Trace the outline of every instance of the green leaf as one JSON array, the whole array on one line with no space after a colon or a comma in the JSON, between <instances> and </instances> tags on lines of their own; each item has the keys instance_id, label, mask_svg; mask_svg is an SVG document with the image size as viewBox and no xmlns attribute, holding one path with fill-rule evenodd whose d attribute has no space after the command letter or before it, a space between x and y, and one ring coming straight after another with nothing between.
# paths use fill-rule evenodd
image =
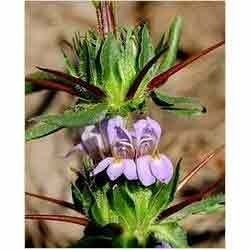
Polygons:
<instances>
[{"instance_id":1,"label":"green leaf","mask_svg":"<svg viewBox=\"0 0 250 250\"><path fill-rule=\"evenodd\" d=\"M156 104L165 110L173 113L179 116L183 117L189 117L198 116L202 114L206 113L206 108L199 103L195 100L191 98L187 97L172 97L165 94L158 90L151 92L151 97L155 104Z\"/></svg>"},{"instance_id":2,"label":"green leaf","mask_svg":"<svg viewBox=\"0 0 250 250\"><path fill-rule=\"evenodd\" d=\"M72 62L71 61L67 55L64 51L65 50L61 49L63 55L64 63L65 63L67 72L71 75L77 77L78 75L76 65Z\"/></svg>"},{"instance_id":3,"label":"green leaf","mask_svg":"<svg viewBox=\"0 0 250 250\"><path fill-rule=\"evenodd\" d=\"M213 213L224 209L225 203L225 196L222 194L214 196L210 197L209 197L200 201L196 202L193 203L188 206L185 207L174 214L170 216L165 219L160 223L164 223L164 221L170 221L168 220L175 221L180 220L188 216L198 214L203 214L201 215Z\"/></svg>"},{"instance_id":4,"label":"green leaf","mask_svg":"<svg viewBox=\"0 0 250 250\"><path fill-rule=\"evenodd\" d=\"M91 206L91 215L94 222L99 225L105 225L111 223L116 223L118 222L118 218L116 214L111 210L110 204L108 198L108 191L110 190L110 186L111 185L107 184L102 187L101 187L94 191L92 193L94 197L94 201Z\"/></svg>"},{"instance_id":5,"label":"green leaf","mask_svg":"<svg viewBox=\"0 0 250 250\"><path fill-rule=\"evenodd\" d=\"M181 17L177 16L173 21L170 27L168 40L168 44L169 48L159 67L158 73L166 70L170 68L175 63L177 56L181 34L183 22Z\"/></svg>"},{"instance_id":6,"label":"green leaf","mask_svg":"<svg viewBox=\"0 0 250 250\"><path fill-rule=\"evenodd\" d=\"M136 225L135 208L133 201L131 199L123 186L119 185L112 189L111 198L110 202L111 202L112 209L114 209L116 213L119 217L121 222L128 230L132 230Z\"/></svg>"},{"instance_id":7,"label":"green leaf","mask_svg":"<svg viewBox=\"0 0 250 250\"><path fill-rule=\"evenodd\" d=\"M91 213L95 223L99 224L100 225L104 225L109 223L109 206L107 198L106 193L105 191L100 189L101 190L98 190L93 193L95 201L92 205L91 208Z\"/></svg>"},{"instance_id":8,"label":"green leaf","mask_svg":"<svg viewBox=\"0 0 250 250\"><path fill-rule=\"evenodd\" d=\"M103 103L93 105L89 105L82 109L76 112L74 111L66 111L65 113L56 115L46 115L35 118L32 118L38 122L33 126L25 131L25 137L27 141L32 139L36 139L47 135L57 131L62 128L83 127L88 125L97 123L104 118L107 111L107 105Z\"/></svg>"},{"instance_id":9,"label":"green leaf","mask_svg":"<svg viewBox=\"0 0 250 250\"><path fill-rule=\"evenodd\" d=\"M25 94L30 94L37 91L44 90L41 87L33 84L28 80L28 78L32 79L43 80L59 80L58 78L48 73L40 71L34 71L36 72L27 75L25 81ZM65 81L62 81L62 79L60 79L60 82L65 82L66 83Z\"/></svg>"},{"instance_id":10,"label":"green leaf","mask_svg":"<svg viewBox=\"0 0 250 250\"><path fill-rule=\"evenodd\" d=\"M92 202L92 194L91 196L90 191L86 186L80 191L76 184L71 184L72 199L73 199L75 205L78 210L79 211L83 212L87 215L90 213L88 212Z\"/></svg>"},{"instance_id":11,"label":"green leaf","mask_svg":"<svg viewBox=\"0 0 250 250\"><path fill-rule=\"evenodd\" d=\"M146 217L145 216L146 223L154 221L163 210L173 201L175 192L176 192L179 177L179 173L181 160L179 160L176 167L175 172L171 180L168 184L160 183L156 183L156 185L152 187L154 193L153 194L150 200L150 202L148 208L148 213Z\"/></svg>"},{"instance_id":12,"label":"green leaf","mask_svg":"<svg viewBox=\"0 0 250 250\"><path fill-rule=\"evenodd\" d=\"M89 105L85 108L76 112L72 111L67 111L63 114L54 116L53 121L55 123L61 126L66 128L77 127L83 127L89 125L94 124L98 122L104 118L107 111L107 105L104 103L98 103L100 104L93 105Z\"/></svg>"},{"instance_id":13,"label":"green leaf","mask_svg":"<svg viewBox=\"0 0 250 250\"><path fill-rule=\"evenodd\" d=\"M157 54L165 47L166 39L167 35L165 31L163 34L162 34L157 46L156 45L155 54Z\"/></svg>"},{"instance_id":14,"label":"green leaf","mask_svg":"<svg viewBox=\"0 0 250 250\"><path fill-rule=\"evenodd\" d=\"M140 51L138 61L138 66L139 70L143 68L148 61L154 56L154 48L150 35L149 30L147 27L147 25L144 25L141 30L140 33Z\"/></svg>"},{"instance_id":15,"label":"green leaf","mask_svg":"<svg viewBox=\"0 0 250 250\"><path fill-rule=\"evenodd\" d=\"M139 36L139 46L138 67L138 71L140 72L143 68L155 55L154 51L155 51L150 35L149 31L146 25L144 25L141 29L138 34ZM156 65L153 65L149 70L145 76L143 78L134 95L135 100L136 99L143 100L145 97L146 92L145 94L147 84L150 79L154 74L156 69Z\"/></svg>"},{"instance_id":16,"label":"green leaf","mask_svg":"<svg viewBox=\"0 0 250 250\"><path fill-rule=\"evenodd\" d=\"M86 35L86 39L84 42L87 49L88 55L88 68L89 72L88 81L91 83L95 85L98 85L102 84L101 81L101 69L99 64L98 63L98 59L99 61L98 55L100 51L102 43L102 42L99 36L93 31L89 31Z\"/></svg>"},{"instance_id":17,"label":"green leaf","mask_svg":"<svg viewBox=\"0 0 250 250\"><path fill-rule=\"evenodd\" d=\"M33 139L37 139L46 136L59 130L63 128L63 127L57 124L52 123L48 121L46 120L48 119L42 119L36 124L30 128L28 128L25 132L25 140L28 141L32 140Z\"/></svg>"},{"instance_id":18,"label":"green leaf","mask_svg":"<svg viewBox=\"0 0 250 250\"><path fill-rule=\"evenodd\" d=\"M171 245L171 247L176 248L186 248L188 247L187 238L187 234L179 224L175 222L170 222L168 223L153 225L150 227L151 232L153 232L155 237L156 238L161 241L163 241Z\"/></svg>"},{"instance_id":19,"label":"green leaf","mask_svg":"<svg viewBox=\"0 0 250 250\"><path fill-rule=\"evenodd\" d=\"M133 201L135 206L135 210L136 214L137 222L138 225L141 225L145 217L148 212L148 206L152 195L152 191L150 188L146 188L138 185L137 183L127 182L125 187L126 191L129 196Z\"/></svg>"},{"instance_id":20,"label":"green leaf","mask_svg":"<svg viewBox=\"0 0 250 250\"><path fill-rule=\"evenodd\" d=\"M120 77L118 64L120 56L121 57L119 43L111 32L105 40L103 44L100 56L100 60L102 71L102 81L103 81L105 85L105 89L106 89L110 96L118 97L119 98L121 94L120 88L120 84L119 83L121 79Z\"/></svg>"},{"instance_id":21,"label":"green leaf","mask_svg":"<svg viewBox=\"0 0 250 250\"><path fill-rule=\"evenodd\" d=\"M126 93L136 75L136 62L137 50L133 35L133 29L131 28L121 28L120 33L121 38L122 40L120 41L121 45L121 56L119 60L119 73L121 78L122 90L123 93Z\"/></svg>"}]
</instances>

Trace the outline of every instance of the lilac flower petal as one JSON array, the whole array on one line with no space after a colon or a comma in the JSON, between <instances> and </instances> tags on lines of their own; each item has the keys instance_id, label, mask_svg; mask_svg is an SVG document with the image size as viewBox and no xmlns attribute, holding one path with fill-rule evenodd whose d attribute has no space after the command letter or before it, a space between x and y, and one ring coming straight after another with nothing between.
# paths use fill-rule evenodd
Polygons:
<instances>
[{"instance_id":1,"label":"lilac flower petal","mask_svg":"<svg viewBox=\"0 0 250 250\"><path fill-rule=\"evenodd\" d=\"M104 170L112 163L113 159L113 157L108 157L104 159L100 162L99 163L94 169L91 173L92 177L94 175L96 175Z\"/></svg>"},{"instance_id":2,"label":"lilac flower petal","mask_svg":"<svg viewBox=\"0 0 250 250\"><path fill-rule=\"evenodd\" d=\"M138 178L136 169L136 165L134 161L135 160L129 159L125 159L123 165L124 163L124 169L123 173L129 181L130 180L137 180Z\"/></svg>"},{"instance_id":3,"label":"lilac flower petal","mask_svg":"<svg viewBox=\"0 0 250 250\"><path fill-rule=\"evenodd\" d=\"M115 162L113 161L107 169L107 174L112 181L116 179L122 175L124 168L123 160L119 162Z\"/></svg>"},{"instance_id":4,"label":"lilac flower petal","mask_svg":"<svg viewBox=\"0 0 250 250\"><path fill-rule=\"evenodd\" d=\"M84 131L81 135L81 138L82 142L86 148L87 148L88 152L98 151L100 150L104 150L104 146L102 137L98 130L97 131L96 126L94 126L90 125L92 126L87 126Z\"/></svg>"},{"instance_id":5,"label":"lilac flower petal","mask_svg":"<svg viewBox=\"0 0 250 250\"><path fill-rule=\"evenodd\" d=\"M113 144L115 139L117 138L117 133L116 128L118 127L123 128L124 126L124 122L121 116L116 116L116 117L109 119L107 127L107 132L110 144Z\"/></svg>"},{"instance_id":6,"label":"lilac flower petal","mask_svg":"<svg viewBox=\"0 0 250 250\"><path fill-rule=\"evenodd\" d=\"M152 159L152 161L150 163L150 167L153 174L159 181L166 183L168 183L171 179L173 175L173 167L172 163L169 158L162 154L161 153L159 159Z\"/></svg>"},{"instance_id":7,"label":"lilac flower petal","mask_svg":"<svg viewBox=\"0 0 250 250\"><path fill-rule=\"evenodd\" d=\"M104 149L103 148L104 153L108 153L110 150L110 146L109 142L107 128L109 119L105 119L101 121L98 127L99 134L101 135L103 143Z\"/></svg>"},{"instance_id":8,"label":"lilac flower petal","mask_svg":"<svg viewBox=\"0 0 250 250\"><path fill-rule=\"evenodd\" d=\"M153 129L158 140L160 139L161 133L161 128L158 122L148 117L147 118L148 126L152 128Z\"/></svg>"},{"instance_id":9,"label":"lilac flower petal","mask_svg":"<svg viewBox=\"0 0 250 250\"><path fill-rule=\"evenodd\" d=\"M153 184L156 180L156 179L152 174L151 170L150 169L150 165L151 157L148 155L147 155L137 158L136 163L138 176L140 181L141 181L144 186L148 186Z\"/></svg>"},{"instance_id":10,"label":"lilac flower petal","mask_svg":"<svg viewBox=\"0 0 250 250\"><path fill-rule=\"evenodd\" d=\"M135 123L134 124L134 132L133 136L136 137L137 141L141 141L140 140L143 135L143 132L145 128L147 125L147 121L145 119L141 119L139 120Z\"/></svg>"}]
</instances>

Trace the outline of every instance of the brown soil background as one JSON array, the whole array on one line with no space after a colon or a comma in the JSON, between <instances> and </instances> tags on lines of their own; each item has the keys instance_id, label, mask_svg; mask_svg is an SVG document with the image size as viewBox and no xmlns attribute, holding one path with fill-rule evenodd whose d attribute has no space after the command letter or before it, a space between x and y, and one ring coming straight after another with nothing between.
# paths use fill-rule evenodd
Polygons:
<instances>
[{"instance_id":1,"label":"brown soil background","mask_svg":"<svg viewBox=\"0 0 250 250\"><path fill-rule=\"evenodd\" d=\"M150 115L161 123L163 130L163 134L161 142L161 151L167 154L175 163L179 157L183 157L182 169L184 174L196 164L203 156L224 143L225 123L225 55L224 48L220 48L202 59L194 63L173 77L162 89L172 95L197 97L207 107L208 113L201 117L193 119L182 119L160 110L154 104L150 105ZM191 2L187 1L165 2L118 2L118 19L119 25L132 25L144 19L148 20L154 41L158 41L161 32L167 31L171 20L177 15L183 16L185 24L180 48L183 59L224 39L225 33L225 3L218 1L203 2L195 1ZM54 2L25 2L25 74L35 71L35 65L63 69L62 57L59 48L60 40L65 39L70 41L75 31L83 32L96 26L95 13L94 9L89 2ZM71 195L68 189L70 182L74 177L68 167L79 167L79 158L75 156L66 161L60 156L72 146L72 136L66 131L61 131L57 133L44 138L26 143L26 178L25 185L27 191L66 200L71 200ZM60 223L37 221L26 221L26 247L64 247L80 238L82 234L82 228L76 225ZM225 231L224 212L212 215L190 217L184 221L184 227L188 230L192 247L225 247L224 237ZM25 97L26 119L44 112L61 112L71 103L72 97L63 93L54 94L46 91ZM180 197L197 192L201 189L214 182L224 173L225 165L224 151L213 160L195 177L180 195ZM75 214L68 210L35 198L26 197L26 213ZM223 185L219 191L224 191Z\"/></svg>"}]
</instances>

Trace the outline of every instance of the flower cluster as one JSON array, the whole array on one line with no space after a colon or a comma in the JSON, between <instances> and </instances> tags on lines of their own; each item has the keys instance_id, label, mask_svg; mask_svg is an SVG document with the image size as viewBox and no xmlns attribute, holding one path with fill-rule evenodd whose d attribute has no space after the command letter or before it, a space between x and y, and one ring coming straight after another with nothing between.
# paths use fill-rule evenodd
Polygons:
<instances>
[{"instance_id":1,"label":"flower cluster","mask_svg":"<svg viewBox=\"0 0 250 250\"><path fill-rule=\"evenodd\" d=\"M107 138L104 141L109 144L110 152L108 156L103 158L92 171L90 175L96 175L105 170L108 176L112 181L123 175L129 180L139 180L145 186L151 185L158 180L164 183L168 183L172 177L173 173L173 166L169 158L163 154L160 154L158 150L158 146L161 134L161 126L155 121L148 117L147 118L136 121L131 129L126 128L125 120L121 117L117 116L106 121L106 133L102 132L102 139ZM105 143L100 141L100 136L92 137L90 141L89 146L99 145L99 150L103 151ZM74 148L86 151L87 141L89 141L89 133L87 133L88 140L86 140L86 131L82 135L82 142ZM97 144L92 142L94 138Z\"/></svg>"}]
</instances>

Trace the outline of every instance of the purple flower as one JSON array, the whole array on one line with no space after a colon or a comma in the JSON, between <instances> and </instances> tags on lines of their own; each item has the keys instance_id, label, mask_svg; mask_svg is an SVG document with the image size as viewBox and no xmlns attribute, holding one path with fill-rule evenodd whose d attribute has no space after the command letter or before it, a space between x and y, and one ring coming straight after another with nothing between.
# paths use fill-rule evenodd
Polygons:
<instances>
[{"instance_id":1,"label":"purple flower","mask_svg":"<svg viewBox=\"0 0 250 250\"><path fill-rule=\"evenodd\" d=\"M110 145L108 140L107 131L107 125L108 121L109 120L105 119L104 120L99 123L99 124L87 126L83 129L81 129L81 141L72 148L65 154L65 158L69 157L72 153L79 151L90 156L91 158L96 159L101 159L105 157L105 155L110 155Z\"/></svg>"},{"instance_id":2,"label":"purple flower","mask_svg":"<svg viewBox=\"0 0 250 250\"><path fill-rule=\"evenodd\" d=\"M136 142L137 156L136 161L138 176L143 185L147 186L151 185L156 182L157 178L161 182L168 183L172 177L173 173L173 166L169 158L163 154L159 154L158 150L158 146L161 134L161 129L159 124L155 121L147 117L148 118L137 121L134 125L134 131L133 135Z\"/></svg>"},{"instance_id":3,"label":"purple flower","mask_svg":"<svg viewBox=\"0 0 250 250\"><path fill-rule=\"evenodd\" d=\"M134 125L132 131L127 131L124 120L119 115L117 117L110 119L107 126L107 133L109 141L111 147L112 157L108 157L102 160L93 171L91 175L96 175L105 170L111 180L114 180L123 174L127 179L132 180L139 179L144 186L150 186L158 180L161 182L168 183L172 177L173 173L173 166L170 160L165 155L158 153L158 146L161 134L161 129L159 124L155 121L149 118L138 120Z\"/></svg>"},{"instance_id":4,"label":"purple flower","mask_svg":"<svg viewBox=\"0 0 250 250\"><path fill-rule=\"evenodd\" d=\"M109 142L111 147L112 155L114 157L108 157L102 160L93 171L91 174L96 175L106 169L107 174L111 180L115 180L123 174L129 180L134 180L138 179L137 175L136 166L134 160L135 155L135 151L134 147L132 143L132 137L128 131L125 127L124 120L119 116L109 120L107 128Z\"/></svg>"}]
</instances>

